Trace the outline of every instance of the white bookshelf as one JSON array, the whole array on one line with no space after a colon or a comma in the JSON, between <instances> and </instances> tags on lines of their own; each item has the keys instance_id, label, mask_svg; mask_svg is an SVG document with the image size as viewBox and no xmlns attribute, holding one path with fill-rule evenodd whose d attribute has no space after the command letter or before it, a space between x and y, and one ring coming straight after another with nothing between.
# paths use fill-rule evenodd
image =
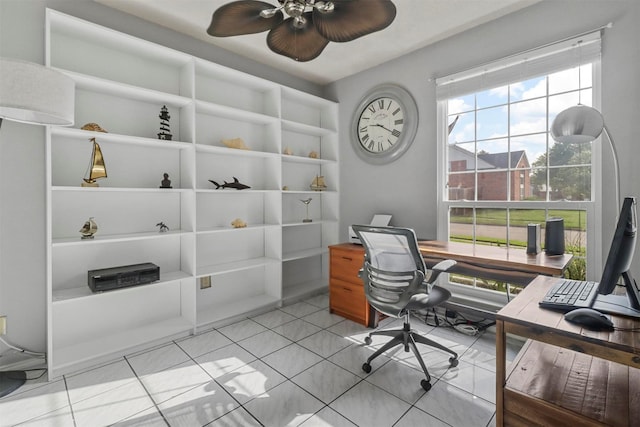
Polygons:
<instances>
[{"instance_id":1,"label":"white bookshelf","mask_svg":"<svg viewBox=\"0 0 640 427\"><path fill-rule=\"evenodd\" d=\"M339 182L338 169L337 104L329 101L49 9L46 15L46 64L72 77L76 83L75 127L47 129L47 261L48 353L49 375L53 378L166 339L192 333L211 324L278 305L328 288L328 245L338 243ZM87 270L152 261L161 268L160 281L151 284L93 294L87 286ZM100 180L97 188L80 187L92 150L91 138L96 138L104 156L108 178ZM169 108L172 141L158 140L161 106ZM79 228L91 216L100 227L93 240L80 240ZM250 189L217 188L209 181L230 182L236 177ZM316 175L324 175L328 190L315 192L308 187ZM249 150L228 148L222 141L241 137ZM107 133L80 130L85 123L98 123ZM308 210L312 222L303 222L307 211L300 199L313 198ZM173 188L159 188L164 173L168 173ZM231 222L238 218L248 223L246 228L233 228ZM164 222L170 230L160 234L157 223ZM282 154L285 147L293 151L292 155ZM313 150L318 158L308 157Z\"/></svg>"}]
</instances>

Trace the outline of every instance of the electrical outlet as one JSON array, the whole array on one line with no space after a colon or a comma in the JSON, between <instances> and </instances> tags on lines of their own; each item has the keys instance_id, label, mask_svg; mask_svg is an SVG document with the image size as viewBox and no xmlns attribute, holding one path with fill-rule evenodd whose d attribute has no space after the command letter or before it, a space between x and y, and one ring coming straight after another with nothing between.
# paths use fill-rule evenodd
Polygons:
<instances>
[{"instance_id":1,"label":"electrical outlet","mask_svg":"<svg viewBox=\"0 0 640 427\"><path fill-rule=\"evenodd\" d=\"M200 289L204 289L212 287L211 286L211 276L205 276L200 278Z\"/></svg>"},{"instance_id":2,"label":"electrical outlet","mask_svg":"<svg viewBox=\"0 0 640 427\"><path fill-rule=\"evenodd\" d=\"M0 335L4 335L6 334L7 322L7 317L5 316L0 316Z\"/></svg>"}]
</instances>

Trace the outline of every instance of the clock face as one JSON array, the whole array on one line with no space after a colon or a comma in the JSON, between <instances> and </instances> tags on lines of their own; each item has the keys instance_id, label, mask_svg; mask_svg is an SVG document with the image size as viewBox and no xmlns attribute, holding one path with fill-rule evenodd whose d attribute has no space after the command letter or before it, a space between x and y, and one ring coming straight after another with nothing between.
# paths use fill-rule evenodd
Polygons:
<instances>
[{"instance_id":1,"label":"clock face","mask_svg":"<svg viewBox=\"0 0 640 427\"><path fill-rule=\"evenodd\" d=\"M404 124L404 111L401 105L394 99L387 97L380 97L370 102L361 112L358 122L357 137L360 144L364 150L373 153L381 153L386 151L392 149L402 135Z\"/></svg>"},{"instance_id":2,"label":"clock face","mask_svg":"<svg viewBox=\"0 0 640 427\"><path fill-rule=\"evenodd\" d=\"M364 160L373 164L381 164L388 163L400 157L408 148L414 139L417 128L417 106L411 95L401 87L389 84L385 84L372 89L362 98L356 109L352 118L352 144L357 154Z\"/></svg>"}]
</instances>

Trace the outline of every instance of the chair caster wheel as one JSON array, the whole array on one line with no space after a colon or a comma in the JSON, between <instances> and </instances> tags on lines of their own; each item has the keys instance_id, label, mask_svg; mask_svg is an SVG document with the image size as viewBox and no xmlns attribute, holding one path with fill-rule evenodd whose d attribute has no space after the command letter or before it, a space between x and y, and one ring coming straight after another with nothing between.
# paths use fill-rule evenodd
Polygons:
<instances>
[{"instance_id":1,"label":"chair caster wheel","mask_svg":"<svg viewBox=\"0 0 640 427\"><path fill-rule=\"evenodd\" d=\"M362 370L367 373L370 373L371 371L371 365L368 363L364 363L362 366Z\"/></svg>"},{"instance_id":2,"label":"chair caster wheel","mask_svg":"<svg viewBox=\"0 0 640 427\"><path fill-rule=\"evenodd\" d=\"M425 380L422 380L421 383L422 388L426 391L428 392L431 388L432 387L429 381Z\"/></svg>"},{"instance_id":3,"label":"chair caster wheel","mask_svg":"<svg viewBox=\"0 0 640 427\"><path fill-rule=\"evenodd\" d=\"M366 336L368 337L365 337L364 341L366 345L371 345L372 341L371 337L370 336Z\"/></svg>"},{"instance_id":4,"label":"chair caster wheel","mask_svg":"<svg viewBox=\"0 0 640 427\"><path fill-rule=\"evenodd\" d=\"M449 360L450 364L450 367L454 367L458 366L459 360L453 357L452 356Z\"/></svg>"}]
</instances>

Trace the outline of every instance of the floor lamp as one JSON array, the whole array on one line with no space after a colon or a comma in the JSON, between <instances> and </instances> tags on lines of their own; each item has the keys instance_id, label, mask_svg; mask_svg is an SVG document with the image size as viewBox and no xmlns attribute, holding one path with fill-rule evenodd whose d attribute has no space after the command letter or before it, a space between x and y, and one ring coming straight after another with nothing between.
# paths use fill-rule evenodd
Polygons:
<instances>
[{"instance_id":1,"label":"floor lamp","mask_svg":"<svg viewBox=\"0 0 640 427\"><path fill-rule=\"evenodd\" d=\"M24 61L0 57L0 129L3 119L19 122L42 125L58 125L67 126L74 125L75 82L69 77L55 70L37 64ZM10 394L26 382L26 371L0 371L0 397Z\"/></svg>"},{"instance_id":2,"label":"floor lamp","mask_svg":"<svg viewBox=\"0 0 640 427\"><path fill-rule=\"evenodd\" d=\"M598 138L602 132L604 132L610 144L614 160L614 170L616 177L616 202L617 210L620 206L620 177L617 152L613 141L605 125L602 114L596 109L592 107L579 104L569 108L559 113L554 120L550 130L552 138L558 142L577 143L588 143Z\"/></svg>"}]
</instances>

